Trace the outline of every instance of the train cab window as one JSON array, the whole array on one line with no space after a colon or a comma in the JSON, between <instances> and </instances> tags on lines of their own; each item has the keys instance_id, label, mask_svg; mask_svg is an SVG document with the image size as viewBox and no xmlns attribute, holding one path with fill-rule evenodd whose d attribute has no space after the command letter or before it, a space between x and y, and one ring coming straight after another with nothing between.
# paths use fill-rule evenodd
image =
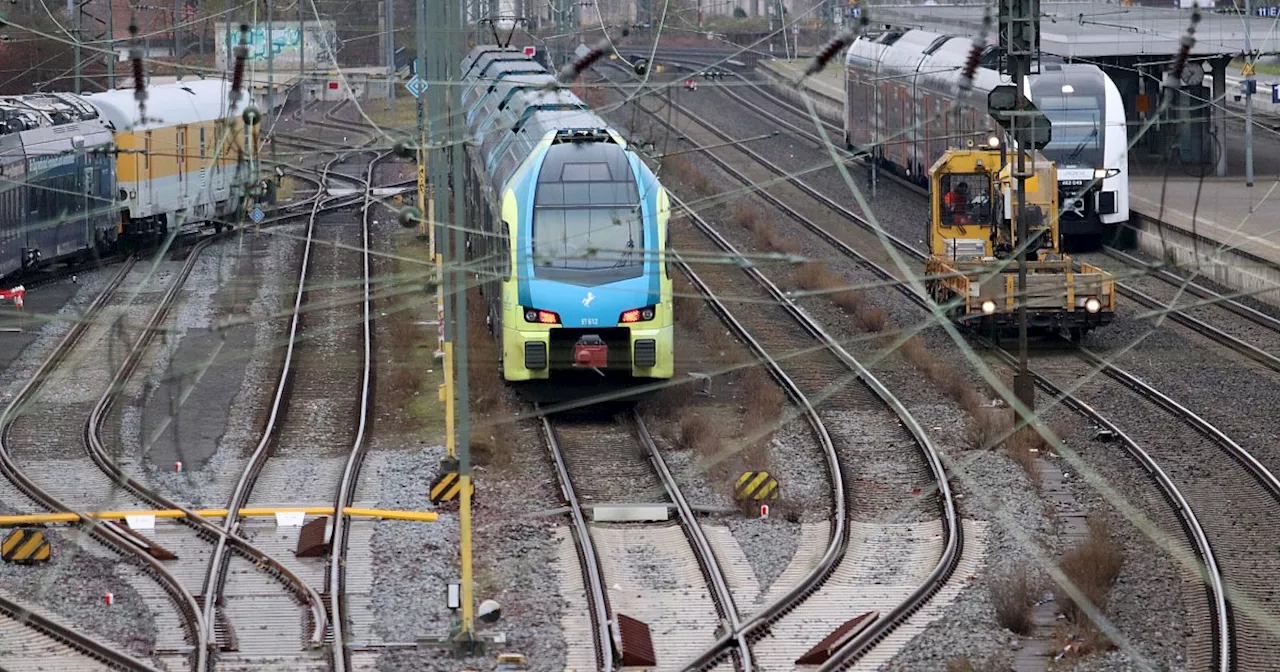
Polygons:
<instances>
[{"instance_id":1,"label":"train cab window","mask_svg":"<svg viewBox=\"0 0 1280 672\"><path fill-rule=\"evenodd\" d=\"M937 196L940 200L941 225L946 226L990 226L992 222L991 180L989 176L981 173L967 174L956 173L944 175L940 178L940 188Z\"/></svg>"}]
</instances>

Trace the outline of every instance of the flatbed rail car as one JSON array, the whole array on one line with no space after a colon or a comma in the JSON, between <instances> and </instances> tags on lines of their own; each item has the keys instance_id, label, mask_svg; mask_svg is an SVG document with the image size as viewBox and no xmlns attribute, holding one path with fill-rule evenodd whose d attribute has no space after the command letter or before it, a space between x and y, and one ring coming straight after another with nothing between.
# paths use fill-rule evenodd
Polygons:
<instances>
[{"instance_id":1,"label":"flatbed rail car","mask_svg":"<svg viewBox=\"0 0 1280 672\"><path fill-rule=\"evenodd\" d=\"M938 304L951 304L947 312L954 323L997 333L1017 327L1017 245L1014 195L1017 188L1011 165L1002 166L1002 152L997 149L969 150L948 150L929 170L931 192L930 255L925 264L927 290ZM1025 207L1029 238L1026 300L1029 327L1044 336L1064 331L1077 342L1093 329L1110 323L1115 317L1115 284L1113 276L1099 267L1074 261L1059 250L1057 173L1054 164L1037 153L1027 165L1034 173L1028 178Z\"/></svg>"}]
</instances>

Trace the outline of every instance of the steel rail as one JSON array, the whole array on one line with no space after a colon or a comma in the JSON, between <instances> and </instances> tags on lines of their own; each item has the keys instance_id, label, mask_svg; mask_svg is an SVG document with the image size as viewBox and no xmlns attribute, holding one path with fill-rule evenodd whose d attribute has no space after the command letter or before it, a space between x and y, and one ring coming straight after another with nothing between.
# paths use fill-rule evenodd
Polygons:
<instances>
[{"instance_id":1,"label":"steel rail","mask_svg":"<svg viewBox=\"0 0 1280 672\"><path fill-rule=\"evenodd\" d=\"M1108 418L1082 400L1064 390L1040 373L1031 371L1037 385L1088 419L1115 434L1129 453L1143 468L1175 511L1185 531L1192 541L1203 565L1208 597L1214 614L1213 633L1219 672L1229 672L1235 669L1232 653L1234 649L1234 630L1231 624L1231 608L1226 593L1226 586L1216 555L1195 512L1180 490L1155 459ZM1016 367L1019 362L1014 354L1000 348L991 349L1007 366Z\"/></svg>"},{"instance_id":2,"label":"steel rail","mask_svg":"<svg viewBox=\"0 0 1280 672\"><path fill-rule=\"evenodd\" d=\"M126 473L113 458L101 438L101 429L110 410L142 360L148 346L171 309L200 255L209 245L228 236L230 231L204 238L191 250L183 267L169 285L155 310L86 420L83 437L88 455L112 481L123 486L153 508L182 510L186 514L182 521L212 543L223 537L235 550L272 574L303 602L320 604L320 596L299 577L280 562L238 535L222 528L216 523L199 515L194 509L171 499Z\"/></svg>"},{"instance_id":3,"label":"steel rail","mask_svg":"<svg viewBox=\"0 0 1280 672\"><path fill-rule=\"evenodd\" d=\"M375 203L372 199L372 188L375 167L386 154L380 154L367 166L366 183L370 188L367 192L362 215L362 232L363 296L362 303L363 363L357 432L340 483L335 500L328 573L328 593L330 598L331 622L333 645L332 661L335 672L345 672L349 666L348 651L343 635L345 604L345 564L350 528L346 517L341 513L353 500L367 446L365 440L373 391L372 376L371 289L370 234L369 228L370 212Z\"/></svg>"},{"instance_id":4,"label":"steel rail","mask_svg":"<svg viewBox=\"0 0 1280 672\"><path fill-rule=\"evenodd\" d=\"M160 672L159 669L145 663L73 628L62 624L0 596L0 612L112 668L134 672Z\"/></svg>"},{"instance_id":5,"label":"steel rail","mask_svg":"<svg viewBox=\"0 0 1280 672\"><path fill-rule=\"evenodd\" d=\"M942 507L942 520L944 547L938 562L924 583L887 615L880 617L841 651L849 651L856 646L857 654L841 653L846 656L859 655L884 638L916 612L944 586L959 562L963 548L963 529L939 451L911 413L887 387L819 324L791 299L789 295L758 269L748 264L743 270L760 284L808 331L842 361L897 416L921 450L937 487ZM793 590L773 605L767 607L742 626L741 632L754 634L779 618L800 600L791 600L801 591ZM719 247L734 258L745 260L744 256L708 222L673 195L672 200L686 211L694 223ZM819 581L815 568L810 586L803 582L799 587L807 598L829 575L828 570Z\"/></svg>"},{"instance_id":6,"label":"steel rail","mask_svg":"<svg viewBox=\"0 0 1280 672\"><path fill-rule=\"evenodd\" d=\"M1194 514L1181 494L1149 455L1139 449L1131 453L1147 471L1187 524L1187 529L1206 567L1211 568L1210 591L1215 613L1214 631L1219 633L1216 655L1219 669L1224 671L1232 669L1233 632L1230 623L1230 611L1217 561ZM857 259L883 278L897 280L891 273L818 225L805 218L780 200L762 191L761 196L781 207L809 228L847 255ZM1241 453L1230 453L1260 480L1269 479L1274 482L1275 478L1250 455L1215 428L1192 414L1199 423L1197 427L1218 442L1226 441ZM792 179L793 183L853 221L869 229L874 229L870 222L831 200L797 179ZM898 249L917 259L923 259L926 255L888 232L880 230ZM896 282L893 286L926 310L930 309L929 301L907 285ZM1091 419L1102 418L1075 397L1065 397L1065 401ZM1058 390L1047 378L1033 372L1038 383L1048 391ZM744 181L746 176L707 152L722 167ZM1145 389L1154 394L1153 399L1162 399L1176 407L1176 402L1142 383ZM777 172L784 172L757 155L753 157ZM1107 364L1116 372L1122 383L1129 374ZM707 126L683 108L681 113L701 124ZM735 150L754 155L750 149L738 145ZM1280 492L1263 482L1269 491L1280 497ZM1002 356L1010 356L1006 351L999 350ZM1104 421L1110 428L1115 426L1108 421Z\"/></svg>"},{"instance_id":7,"label":"steel rail","mask_svg":"<svg viewBox=\"0 0 1280 672\"><path fill-rule=\"evenodd\" d=\"M1156 277L1168 284L1185 287L1186 291L1200 298L1213 301L1213 305L1230 311L1260 326L1280 332L1280 319L1251 307L1230 296L1226 296L1186 278L1182 278L1171 272L1156 265L1144 261L1123 251L1104 245L1103 253L1129 265L1137 267L1147 272L1148 277Z\"/></svg>"},{"instance_id":8,"label":"steel rail","mask_svg":"<svg viewBox=\"0 0 1280 672\"><path fill-rule=\"evenodd\" d=\"M637 432L653 466L677 510L681 526L697 559L708 585L712 587L712 595L724 621L735 636L738 668L745 672L753 672L754 663L749 644L741 626L741 620L734 597L714 552L680 487L671 472L638 410L633 409L632 413Z\"/></svg>"},{"instance_id":9,"label":"steel rail","mask_svg":"<svg viewBox=\"0 0 1280 672\"><path fill-rule=\"evenodd\" d=\"M541 409L535 406L539 413L546 442L552 457L562 493L569 505L572 527L580 562L586 576L589 607L595 628L595 647L597 658L597 669L603 672L613 672L616 658L615 644L611 630L613 615L604 586L603 573L598 554L574 487L560 444L558 435L549 417L541 413Z\"/></svg>"},{"instance_id":10,"label":"steel rail","mask_svg":"<svg viewBox=\"0 0 1280 672\"><path fill-rule=\"evenodd\" d=\"M253 485L271 453L271 444L275 435L275 427L282 410L284 397L288 388L289 376L306 289L306 277L309 266L316 223L324 199L316 199L308 222L306 236L284 359L267 420L259 441L241 474L228 504L228 513L220 527L225 534L220 535L210 562L202 593L206 596L204 610L209 642L216 642L216 605L226 579L225 566L230 560L226 552L226 543L233 528L238 522L240 509L247 500ZM309 646L313 648L323 647L327 623L327 615L322 600L315 594L309 601L313 628L309 640ZM336 159L326 164L324 171L326 177Z\"/></svg>"},{"instance_id":11,"label":"steel rail","mask_svg":"<svg viewBox=\"0 0 1280 672\"><path fill-rule=\"evenodd\" d=\"M80 524L95 538L128 557L141 561L146 571L156 577L159 584L172 598L183 618L187 636L196 650L196 662L201 661L205 649L203 619L195 599L162 564L113 528L65 505L43 489L20 468L10 451L8 440L13 424L47 382L53 372L65 359L120 287L136 263L136 258L131 255L53 350L0 414L0 469L11 482L34 501L51 511L75 513L80 516ZM98 654L110 655L99 647ZM82 637L77 644L83 644L87 638ZM151 669L146 666L134 669Z\"/></svg>"}]
</instances>

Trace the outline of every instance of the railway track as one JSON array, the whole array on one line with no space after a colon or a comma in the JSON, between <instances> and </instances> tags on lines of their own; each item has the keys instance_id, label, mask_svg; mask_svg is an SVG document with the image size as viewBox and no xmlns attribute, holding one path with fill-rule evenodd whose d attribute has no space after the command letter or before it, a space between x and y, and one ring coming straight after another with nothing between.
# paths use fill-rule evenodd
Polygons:
<instances>
[{"instance_id":1,"label":"railway track","mask_svg":"<svg viewBox=\"0 0 1280 672\"><path fill-rule=\"evenodd\" d=\"M227 665L252 669L272 661L289 660L298 668L346 670L347 660L342 631L341 553L331 551L331 567L321 560L294 557L289 535L277 534L273 522L259 523L240 518L239 511L252 504L314 505L334 501L336 490L341 501L348 501L357 474L369 393L368 272L368 230L371 195L366 188L359 227L342 217L325 221L317 210L309 220L304 238L300 268L279 377L260 437L235 486L222 527L226 531L241 529L249 538L266 542L308 589L306 634L295 603L263 594L253 574L240 559L229 556L221 545L216 549L205 584L205 593L220 598L206 602L206 621L218 602L225 602L228 629L236 623L257 625L241 629L233 648L220 658ZM333 539L341 541L335 548L345 548L346 534L343 516L333 517ZM348 367L339 355L363 350L361 362ZM374 166L384 155L379 153L366 168L365 187L371 183ZM334 392L345 389L359 391L357 404L350 404L352 397ZM350 276L364 278L353 295Z\"/></svg>"},{"instance_id":2,"label":"railway track","mask_svg":"<svg viewBox=\"0 0 1280 672\"><path fill-rule=\"evenodd\" d=\"M126 283L136 292L146 287L146 282L125 282L137 272L131 258L9 407L2 422L5 431L4 458L8 478L48 509L86 511L99 509L184 508L129 475L117 462L100 435L106 415L174 303L185 280L203 250L228 234L203 238L189 252L186 262L167 285L150 284L162 293L150 319L128 320L144 326L130 334L117 330L103 317L111 300ZM115 523L98 523L93 533L122 551L134 553L162 589L151 590L144 579L130 580L157 619L156 656L166 664L205 669L215 634L209 632L200 609L199 570L209 553L209 541L218 537L217 527L188 510L189 518L181 523L159 523L145 536ZM87 453L76 449L65 419L68 409L87 402L72 400L43 411L37 398L43 389L60 389L49 382L77 362L77 399L90 392L94 378L109 384L87 413L88 419L77 436ZM300 593L306 593L303 584L267 555L237 537L228 541L236 553ZM97 349L97 357L78 354L84 342L97 343L113 335L134 341L113 376L101 366L108 349ZM21 463L14 459L14 447L29 437L41 445L41 460ZM164 551L176 552L184 561L170 569L158 561L168 557ZM49 445L60 446L65 459L49 462ZM48 629L48 620L33 614L30 620L34 627ZM101 652L94 654L109 661L122 655ZM88 638L60 635L63 640L74 643ZM279 215L263 223L288 219L289 215ZM347 198L324 208L349 204ZM58 417L40 419L50 411ZM322 209L317 199L313 212ZM136 294L126 303L133 306ZM75 463L76 472L66 472Z\"/></svg>"},{"instance_id":3,"label":"railway track","mask_svg":"<svg viewBox=\"0 0 1280 672\"><path fill-rule=\"evenodd\" d=\"M1174 478L1162 475L1160 463L1125 434L1126 446L1173 505L1186 531L1189 543L1196 551L1202 566L1191 571L1205 571L1208 597L1204 620L1212 624L1212 644L1199 643L1200 651L1210 651L1203 659L1217 669L1231 669L1235 635L1231 609L1228 605L1226 573L1213 571L1231 563L1216 555L1205 531L1213 529L1210 523L1201 525L1190 502L1202 484L1198 482L1178 484ZM933 310L925 298L906 283L898 273L892 272L838 236L769 193L768 187L759 194L780 207L804 226L848 257L855 260L913 300L925 311ZM756 154L755 161L770 167L776 178L801 187L846 219L865 229L876 229L871 223L794 177L777 177L787 173ZM1048 378L1038 375L1037 384L1092 420L1116 427L1121 427L1086 403L1063 391ZM896 250L915 260L923 260L923 254L913 246L880 229L875 233L891 243ZM719 166L748 185L751 177L714 155L717 150L705 152ZM1116 367L1110 366L1106 368L1109 375L1132 378ZM750 155L755 153L743 147L734 147L735 151ZM1247 567L1243 573L1247 579L1253 576ZM686 110L679 110L686 118L693 119ZM1270 642L1262 642L1263 649L1270 649Z\"/></svg>"},{"instance_id":4,"label":"railway track","mask_svg":"<svg viewBox=\"0 0 1280 672\"><path fill-rule=\"evenodd\" d=\"M542 426L564 497L570 505L573 531L589 594L590 623L567 635L595 641L596 660L591 662L594 669L611 670L623 652L615 650L614 631L618 632L624 647L633 643L633 632L618 625L618 613L649 623L658 670L678 669L710 645L724 625L736 632L740 630L739 610L719 563L701 527L639 413L633 411L629 416L604 420L542 416ZM678 525L588 523L585 509L617 504L621 492L650 494L676 510ZM741 633L732 652L739 670L755 670L749 644ZM614 487L621 476L627 484L625 491ZM611 601L608 586L622 587Z\"/></svg>"}]
</instances>

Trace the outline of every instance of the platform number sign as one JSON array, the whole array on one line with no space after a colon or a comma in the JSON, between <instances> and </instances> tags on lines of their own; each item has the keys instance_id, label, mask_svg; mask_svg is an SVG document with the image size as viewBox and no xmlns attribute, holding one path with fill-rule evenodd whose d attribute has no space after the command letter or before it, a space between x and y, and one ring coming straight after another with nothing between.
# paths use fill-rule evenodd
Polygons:
<instances>
[{"instance_id":1,"label":"platform number sign","mask_svg":"<svg viewBox=\"0 0 1280 672\"><path fill-rule=\"evenodd\" d=\"M261 223L265 216L263 212L259 206L255 206L253 210L250 215L250 217L256 225Z\"/></svg>"}]
</instances>

